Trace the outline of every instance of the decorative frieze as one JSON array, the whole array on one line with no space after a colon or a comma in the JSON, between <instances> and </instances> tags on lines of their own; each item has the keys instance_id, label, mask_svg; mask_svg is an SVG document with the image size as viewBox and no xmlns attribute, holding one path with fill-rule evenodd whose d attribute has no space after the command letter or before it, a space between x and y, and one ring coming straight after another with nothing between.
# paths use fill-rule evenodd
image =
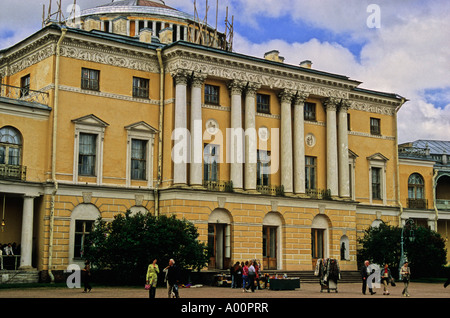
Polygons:
<instances>
[{"instance_id":1,"label":"decorative frieze","mask_svg":"<svg viewBox=\"0 0 450 318\"><path fill-rule=\"evenodd\" d=\"M113 50L108 50L97 48L91 48L76 46L73 44L68 45L66 44L61 46L61 56L86 61L125 68L154 73L159 73L159 68L156 60L149 59L148 57L144 58L133 57L116 52Z\"/></svg>"}]
</instances>

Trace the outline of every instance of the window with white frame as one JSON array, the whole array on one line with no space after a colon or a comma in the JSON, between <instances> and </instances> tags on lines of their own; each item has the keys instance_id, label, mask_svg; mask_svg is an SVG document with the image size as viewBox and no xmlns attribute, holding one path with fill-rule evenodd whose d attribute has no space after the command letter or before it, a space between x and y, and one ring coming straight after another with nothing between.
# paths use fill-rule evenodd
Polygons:
<instances>
[{"instance_id":1,"label":"window with white frame","mask_svg":"<svg viewBox=\"0 0 450 318\"><path fill-rule=\"evenodd\" d=\"M128 126L124 128L127 130L127 154L126 177L126 182L127 186L132 186L134 181L147 181L147 187L153 187L153 158L155 137L157 132L158 131L145 122L139 122Z\"/></svg>"},{"instance_id":2,"label":"window with white frame","mask_svg":"<svg viewBox=\"0 0 450 318\"><path fill-rule=\"evenodd\" d=\"M100 184L103 176L103 145L105 129L109 125L94 115L89 115L71 121L75 124L74 161L74 165L73 172L74 182L77 183L79 177L96 177L96 184Z\"/></svg>"},{"instance_id":3,"label":"window with white frame","mask_svg":"<svg viewBox=\"0 0 450 318\"><path fill-rule=\"evenodd\" d=\"M367 158L369 163L369 177L370 199L370 203L373 203L373 201L377 202L381 200L383 201L383 205L386 205L387 201L386 194L386 170L388 159L380 153L377 153Z\"/></svg>"}]
</instances>

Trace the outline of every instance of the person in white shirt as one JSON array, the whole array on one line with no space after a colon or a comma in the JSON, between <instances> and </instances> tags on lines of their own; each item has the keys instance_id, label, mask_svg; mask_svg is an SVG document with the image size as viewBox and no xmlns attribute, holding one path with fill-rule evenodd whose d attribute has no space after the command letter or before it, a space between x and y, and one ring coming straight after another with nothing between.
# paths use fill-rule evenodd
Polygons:
<instances>
[{"instance_id":1,"label":"person in white shirt","mask_svg":"<svg viewBox=\"0 0 450 318\"><path fill-rule=\"evenodd\" d=\"M254 265L254 261L250 261L249 263L248 272L248 277L249 283L246 289L246 291L250 288L253 293L255 290L255 283L256 271Z\"/></svg>"},{"instance_id":2,"label":"person in white shirt","mask_svg":"<svg viewBox=\"0 0 450 318\"><path fill-rule=\"evenodd\" d=\"M9 244L4 248L5 254L6 255L14 255L12 245L11 247L11 243L7 243Z\"/></svg>"}]
</instances>

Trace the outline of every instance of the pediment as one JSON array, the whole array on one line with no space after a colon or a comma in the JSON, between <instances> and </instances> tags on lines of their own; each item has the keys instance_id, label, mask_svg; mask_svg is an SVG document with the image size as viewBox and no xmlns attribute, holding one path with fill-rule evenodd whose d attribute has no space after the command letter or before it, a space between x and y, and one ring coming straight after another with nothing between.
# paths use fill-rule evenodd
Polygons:
<instances>
[{"instance_id":1,"label":"pediment","mask_svg":"<svg viewBox=\"0 0 450 318\"><path fill-rule=\"evenodd\" d=\"M107 127L110 125L96 116L92 114L75 119L73 119L72 122L76 124L86 125L100 127Z\"/></svg>"},{"instance_id":2,"label":"pediment","mask_svg":"<svg viewBox=\"0 0 450 318\"><path fill-rule=\"evenodd\" d=\"M349 158L355 159L359 157L356 153L349 149L348 148Z\"/></svg>"},{"instance_id":3,"label":"pediment","mask_svg":"<svg viewBox=\"0 0 450 318\"><path fill-rule=\"evenodd\" d=\"M155 134L156 132L157 134L158 130L154 128L150 125L147 123L143 121L142 121L126 126L125 129L127 130L138 131Z\"/></svg>"},{"instance_id":4,"label":"pediment","mask_svg":"<svg viewBox=\"0 0 450 318\"><path fill-rule=\"evenodd\" d=\"M381 161L385 162L389 160L389 159L382 154L380 153L376 153L366 158L369 160Z\"/></svg>"}]
</instances>

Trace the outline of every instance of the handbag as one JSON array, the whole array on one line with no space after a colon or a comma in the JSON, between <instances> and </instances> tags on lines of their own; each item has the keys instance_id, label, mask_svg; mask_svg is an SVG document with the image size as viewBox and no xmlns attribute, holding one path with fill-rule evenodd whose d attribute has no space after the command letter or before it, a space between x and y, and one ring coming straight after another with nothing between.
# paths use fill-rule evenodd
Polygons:
<instances>
[{"instance_id":1,"label":"handbag","mask_svg":"<svg viewBox=\"0 0 450 318\"><path fill-rule=\"evenodd\" d=\"M394 279L391 279L391 283L390 281L391 285L391 286L395 287L396 285Z\"/></svg>"},{"instance_id":2,"label":"handbag","mask_svg":"<svg viewBox=\"0 0 450 318\"><path fill-rule=\"evenodd\" d=\"M150 290L151 285L149 284L145 284L145 290Z\"/></svg>"}]
</instances>

